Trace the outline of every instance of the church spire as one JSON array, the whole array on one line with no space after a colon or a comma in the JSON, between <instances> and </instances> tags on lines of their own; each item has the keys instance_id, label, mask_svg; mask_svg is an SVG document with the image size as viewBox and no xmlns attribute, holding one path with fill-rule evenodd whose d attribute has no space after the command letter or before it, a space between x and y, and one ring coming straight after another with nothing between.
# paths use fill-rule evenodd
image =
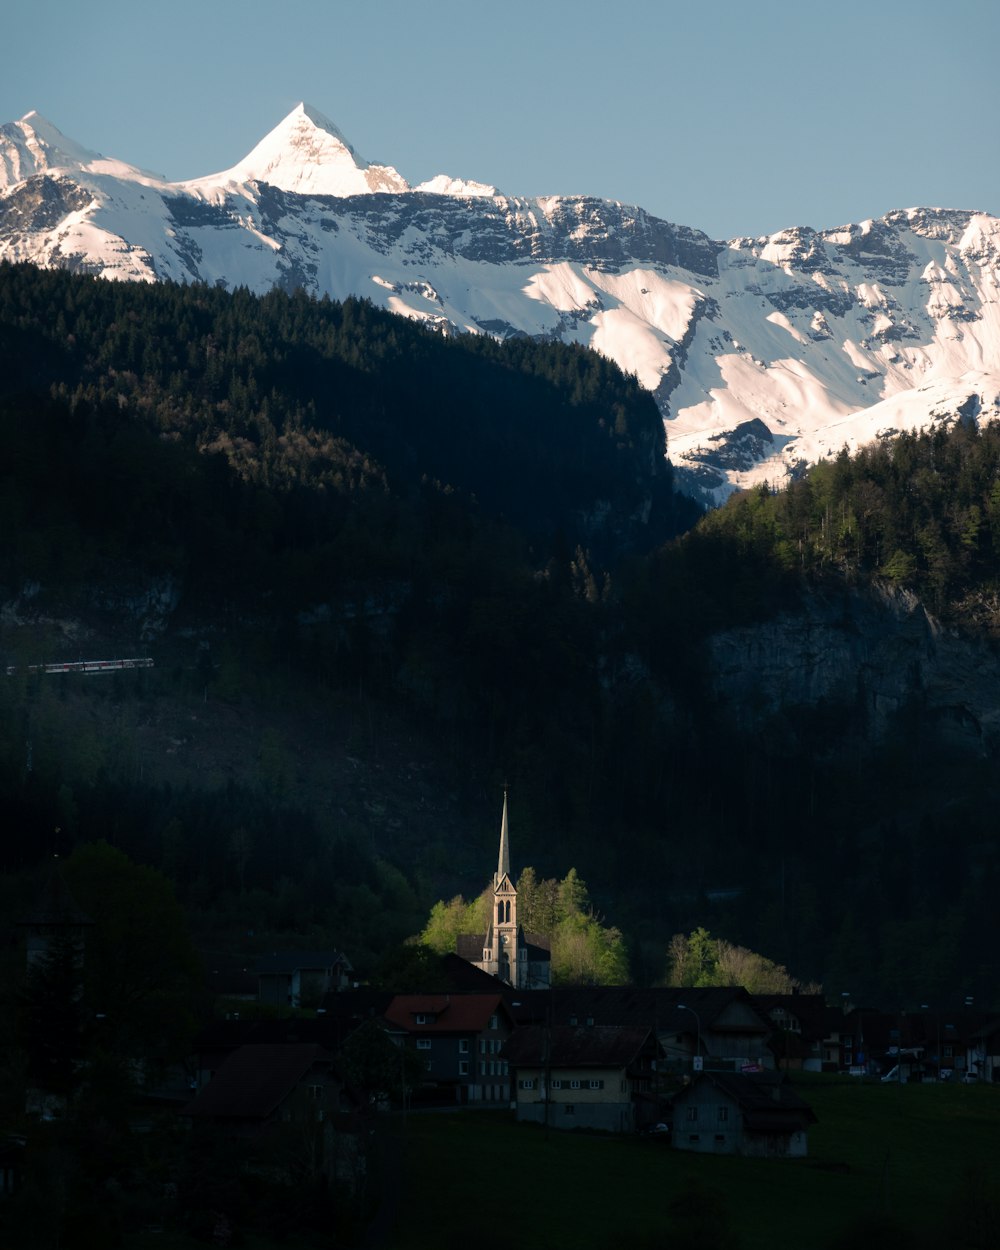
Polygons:
<instances>
[{"instance_id":1,"label":"church spire","mask_svg":"<svg viewBox=\"0 0 1000 1250\"><path fill-rule=\"evenodd\" d=\"M496 888L505 875L509 876L510 870L509 839L507 790L504 785L504 792L498 863L498 867L493 887Z\"/></svg>"}]
</instances>

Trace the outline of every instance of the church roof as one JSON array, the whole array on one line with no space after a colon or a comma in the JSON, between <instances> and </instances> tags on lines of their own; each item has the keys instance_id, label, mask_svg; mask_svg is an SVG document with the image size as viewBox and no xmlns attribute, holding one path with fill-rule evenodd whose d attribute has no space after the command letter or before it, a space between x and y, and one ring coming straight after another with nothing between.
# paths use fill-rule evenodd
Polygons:
<instances>
[{"instance_id":1,"label":"church roof","mask_svg":"<svg viewBox=\"0 0 1000 1250\"><path fill-rule=\"evenodd\" d=\"M474 963L482 962L484 949L491 948L494 944L492 924L485 934L461 934L457 936L456 952L461 958ZM529 960L551 960L551 946L549 936L526 931L519 925L518 936L518 944L520 948L526 948Z\"/></svg>"}]
</instances>

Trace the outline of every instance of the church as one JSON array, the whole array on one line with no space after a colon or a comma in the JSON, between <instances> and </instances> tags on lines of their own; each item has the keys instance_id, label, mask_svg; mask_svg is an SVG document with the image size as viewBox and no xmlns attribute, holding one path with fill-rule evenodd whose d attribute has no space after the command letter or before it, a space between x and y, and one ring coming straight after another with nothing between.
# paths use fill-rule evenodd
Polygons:
<instances>
[{"instance_id":1,"label":"church","mask_svg":"<svg viewBox=\"0 0 1000 1250\"><path fill-rule=\"evenodd\" d=\"M551 954L549 939L544 936L526 932L517 917L517 892L510 875L510 860L507 792L505 788L501 824L498 863L493 879L493 899L490 923L485 934L463 934L458 937L457 954L478 968L517 989L547 989L550 984Z\"/></svg>"}]
</instances>

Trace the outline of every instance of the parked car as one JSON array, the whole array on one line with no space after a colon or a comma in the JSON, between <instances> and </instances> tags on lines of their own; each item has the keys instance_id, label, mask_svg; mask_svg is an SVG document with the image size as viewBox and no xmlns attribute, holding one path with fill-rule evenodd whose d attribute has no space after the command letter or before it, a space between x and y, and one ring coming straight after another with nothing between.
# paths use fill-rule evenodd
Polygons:
<instances>
[{"instance_id":1,"label":"parked car","mask_svg":"<svg viewBox=\"0 0 1000 1250\"><path fill-rule=\"evenodd\" d=\"M961 1078L961 1083L966 1084L975 1084L979 1082L979 1077L977 1073L966 1071Z\"/></svg>"}]
</instances>

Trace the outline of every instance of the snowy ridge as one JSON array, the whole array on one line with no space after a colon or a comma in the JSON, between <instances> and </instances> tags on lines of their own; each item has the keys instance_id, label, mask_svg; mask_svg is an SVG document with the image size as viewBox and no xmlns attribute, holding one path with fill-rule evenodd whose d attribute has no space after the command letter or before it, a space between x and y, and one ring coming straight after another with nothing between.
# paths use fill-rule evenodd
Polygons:
<instances>
[{"instance_id":1,"label":"snowy ridge","mask_svg":"<svg viewBox=\"0 0 1000 1250\"><path fill-rule=\"evenodd\" d=\"M612 358L653 392L666 422L670 454L687 489L712 503L761 480L779 484L806 464L891 433L946 420L1000 416L1000 219L964 210L913 208L823 233L798 227L760 238L718 242L695 230L662 221L633 206L581 196L524 198L501 195L494 187L440 175L411 189L396 169L362 160L334 124L301 104L238 164L217 175L171 184L82 148L35 114L0 128L0 257L132 280L195 280L265 291L276 285L341 298L356 294L441 330L544 337L587 344Z\"/></svg>"},{"instance_id":2,"label":"snowy ridge","mask_svg":"<svg viewBox=\"0 0 1000 1250\"><path fill-rule=\"evenodd\" d=\"M37 174L64 171L88 171L129 179L162 181L161 177L114 159L105 158L99 153L87 149L65 136L51 123L35 111L31 111L18 121L0 126L0 188L13 185Z\"/></svg>"}]
</instances>

